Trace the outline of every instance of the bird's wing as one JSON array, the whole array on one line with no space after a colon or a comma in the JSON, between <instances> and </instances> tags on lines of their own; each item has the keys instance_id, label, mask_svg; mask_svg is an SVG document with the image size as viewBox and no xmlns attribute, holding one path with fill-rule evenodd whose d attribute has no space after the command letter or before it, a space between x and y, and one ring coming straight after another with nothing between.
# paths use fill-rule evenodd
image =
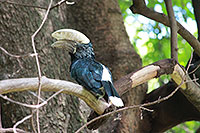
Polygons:
<instances>
[{"instance_id":1,"label":"bird's wing","mask_svg":"<svg viewBox=\"0 0 200 133\"><path fill-rule=\"evenodd\" d=\"M97 64L99 63L92 60L80 60L78 61L72 65L71 70L71 75L78 83L82 85L87 89L95 93L97 93L101 95L103 95L103 93L98 89L102 87L101 78L102 69L100 64Z\"/></svg>"},{"instance_id":2,"label":"bird's wing","mask_svg":"<svg viewBox=\"0 0 200 133\"><path fill-rule=\"evenodd\" d=\"M102 65L94 60L93 61L93 62L89 64L88 68L91 73L92 73L94 80L99 81L100 82L102 78L103 69Z\"/></svg>"},{"instance_id":3,"label":"bird's wing","mask_svg":"<svg viewBox=\"0 0 200 133\"><path fill-rule=\"evenodd\" d=\"M112 83L111 77L111 73L109 71L106 67L99 63L94 60L81 59L74 63L71 68L71 75L78 83L82 85L87 89L92 92L97 96L103 96L104 94L100 88L104 87L103 88L107 95L104 97L106 101L110 100L115 106L120 107L124 105L122 100L121 100Z\"/></svg>"}]
</instances>

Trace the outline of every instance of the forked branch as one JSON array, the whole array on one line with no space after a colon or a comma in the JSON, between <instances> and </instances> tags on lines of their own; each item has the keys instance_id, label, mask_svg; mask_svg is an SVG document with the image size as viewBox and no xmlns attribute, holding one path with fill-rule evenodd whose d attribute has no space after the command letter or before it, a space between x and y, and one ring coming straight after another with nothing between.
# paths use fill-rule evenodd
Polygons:
<instances>
[{"instance_id":1,"label":"forked branch","mask_svg":"<svg viewBox=\"0 0 200 133\"><path fill-rule=\"evenodd\" d=\"M166 14L160 13L159 13L155 11L154 10L147 7L145 1L143 0L133 0L133 4L130 8L132 12L136 14L136 13L139 14L163 24L169 27L170 25L169 21L168 16L164 15ZM177 22L178 32L193 48L196 53L200 56L200 42L186 29L178 22L176 21Z\"/></svg>"}]
</instances>

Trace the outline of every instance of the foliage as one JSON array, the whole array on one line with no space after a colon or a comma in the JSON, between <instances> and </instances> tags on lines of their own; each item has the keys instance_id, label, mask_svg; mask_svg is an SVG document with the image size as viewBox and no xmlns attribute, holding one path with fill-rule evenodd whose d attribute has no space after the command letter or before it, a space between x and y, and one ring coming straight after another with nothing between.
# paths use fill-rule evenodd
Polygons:
<instances>
[{"instance_id":1,"label":"foliage","mask_svg":"<svg viewBox=\"0 0 200 133\"><path fill-rule=\"evenodd\" d=\"M133 15L129 9L127 8L131 5L128 6L131 2L127 0L119 0L120 5L125 22L126 27L128 27L128 33L135 49L141 57L143 62L144 67L145 66L159 60L163 59L170 58L170 29L162 24L156 22L144 17L140 15ZM186 28L190 28L189 31L196 35L195 33L196 31L196 27L195 27L191 29L189 25L191 25L191 22L195 24L195 23L191 1L187 0L186 1L176 0L178 1L173 1L175 14L176 18L182 25L186 26ZM178 46L179 50L178 51L179 63L184 66L186 66L188 60L189 60L191 53L191 48L189 44L180 36L178 36ZM153 8L157 11L160 12L167 14L164 1L162 0L154 0L152 1L146 1L148 7ZM155 86L159 87L165 79L165 82L167 77L169 81L169 76L164 76L157 80L150 81L149 84L149 89L152 90L156 87L152 84L160 84ZM135 35L130 35L130 33L133 34L132 30L133 31L135 31ZM139 21L140 25L137 25ZM161 81L157 83L156 83L157 81Z\"/></svg>"},{"instance_id":2,"label":"foliage","mask_svg":"<svg viewBox=\"0 0 200 133\"><path fill-rule=\"evenodd\" d=\"M131 0L119 0L120 8L121 8L127 31L132 42L133 46L142 59L144 67L145 66L159 60L163 59L170 58L170 29L162 24L156 22L140 15L135 15L128 9L131 4ZM193 13L193 9L192 4L190 0L173 0L173 7L175 14L176 19L186 28L193 34L197 37L196 27L194 26L191 27L191 23L196 24L195 20ZM191 54L191 47L182 37L178 35L178 51L179 63L185 67L189 59ZM179 133L191 132L195 130L200 126L200 122L190 121L192 122L187 122L179 125L166 132L181 132ZM146 3L149 8L152 8L158 12L162 13L167 14L165 6L164 0L152 0L150 1L146 0ZM151 80L148 84L149 88L149 92L158 87L166 83L170 80L170 76L163 76L160 78Z\"/></svg>"},{"instance_id":3,"label":"foliage","mask_svg":"<svg viewBox=\"0 0 200 133\"><path fill-rule=\"evenodd\" d=\"M200 126L200 122L190 121L186 122L182 124L179 124L179 125L167 131L166 133L186 133L187 132L188 133L192 133L197 130Z\"/></svg>"},{"instance_id":4,"label":"foliage","mask_svg":"<svg viewBox=\"0 0 200 133\"><path fill-rule=\"evenodd\" d=\"M128 9L131 4L131 0L118 0L119 5L124 19L129 15L126 11L127 9L127 7Z\"/></svg>"}]
</instances>

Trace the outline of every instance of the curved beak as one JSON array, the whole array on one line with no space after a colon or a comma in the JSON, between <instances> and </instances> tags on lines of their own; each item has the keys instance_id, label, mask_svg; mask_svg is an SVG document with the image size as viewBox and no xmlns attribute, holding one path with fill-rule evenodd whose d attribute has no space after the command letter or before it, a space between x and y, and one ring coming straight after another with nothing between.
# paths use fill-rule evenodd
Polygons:
<instances>
[{"instance_id":1,"label":"curved beak","mask_svg":"<svg viewBox=\"0 0 200 133\"><path fill-rule=\"evenodd\" d=\"M52 44L51 47L57 48L61 48L66 50L69 51L69 52L74 54L76 51L76 45L77 43L73 41L69 40L58 40Z\"/></svg>"},{"instance_id":2,"label":"curved beak","mask_svg":"<svg viewBox=\"0 0 200 133\"><path fill-rule=\"evenodd\" d=\"M52 37L56 39L57 41L52 44L51 46L57 48L61 48L66 50L70 52L71 53L75 53L76 51L76 46L78 42L71 37L75 35L70 31L68 30L58 30L52 33Z\"/></svg>"},{"instance_id":3,"label":"curved beak","mask_svg":"<svg viewBox=\"0 0 200 133\"><path fill-rule=\"evenodd\" d=\"M52 33L52 37L53 37L58 40L50 46L54 47L61 48L68 50L69 52L74 54L76 51L76 45L79 44L88 44L90 41L84 34L76 30L72 29L62 29L58 30Z\"/></svg>"}]
</instances>

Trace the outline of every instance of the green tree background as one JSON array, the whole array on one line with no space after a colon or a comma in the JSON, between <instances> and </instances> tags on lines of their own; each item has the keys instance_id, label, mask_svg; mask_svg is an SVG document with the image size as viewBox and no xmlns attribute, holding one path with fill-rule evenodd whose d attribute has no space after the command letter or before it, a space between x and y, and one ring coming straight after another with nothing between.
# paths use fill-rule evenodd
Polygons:
<instances>
[{"instance_id":1,"label":"green tree background","mask_svg":"<svg viewBox=\"0 0 200 133\"><path fill-rule=\"evenodd\" d=\"M135 49L142 59L143 66L150 64L159 60L170 58L170 29L162 24L159 23L145 17L137 14L133 14L129 9L132 1L130 0L118 0L123 16L124 22L131 41ZM194 13L191 1L189 0L173 0L173 7L175 14L176 19L183 25L197 38L197 31L196 22L194 17ZM192 49L190 45L183 39L178 34L178 57L180 65L186 66L187 62L191 55ZM167 131L167 133L176 132L182 133L189 132L193 132L200 128L200 122L194 121L190 121L179 125ZM167 14L165 5L164 0L146 0L147 6L157 11L162 13ZM149 88L148 92L149 92L170 81L170 76L164 75L157 79L150 80L148 83Z\"/></svg>"}]
</instances>

